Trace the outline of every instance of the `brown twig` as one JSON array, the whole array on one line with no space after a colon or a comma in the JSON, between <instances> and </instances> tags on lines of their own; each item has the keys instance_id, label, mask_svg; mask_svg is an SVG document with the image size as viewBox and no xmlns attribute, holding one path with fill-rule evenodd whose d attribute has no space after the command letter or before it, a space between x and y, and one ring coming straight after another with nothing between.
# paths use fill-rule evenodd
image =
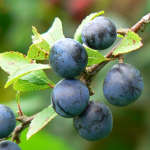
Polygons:
<instances>
[{"instance_id":1,"label":"brown twig","mask_svg":"<svg viewBox=\"0 0 150 150\"><path fill-rule=\"evenodd\" d=\"M19 103L17 104L18 108L18 114L19 116L23 116L24 115L20 105Z\"/></svg>"},{"instance_id":2,"label":"brown twig","mask_svg":"<svg viewBox=\"0 0 150 150\"><path fill-rule=\"evenodd\" d=\"M18 114L19 116L23 116L24 115L20 105L20 98L21 92L19 91L17 91L16 96L17 103L18 109Z\"/></svg>"},{"instance_id":3,"label":"brown twig","mask_svg":"<svg viewBox=\"0 0 150 150\"><path fill-rule=\"evenodd\" d=\"M16 119L22 123L18 125L15 129L12 134L12 141L15 141L18 145L20 142L20 135L23 130L27 127L28 127L28 126L32 120L33 120L34 116L29 117L25 116L20 116L22 117L19 117Z\"/></svg>"},{"instance_id":4,"label":"brown twig","mask_svg":"<svg viewBox=\"0 0 150 150\"><path fill-rule=\"evenodd\" d=\"M143 17L142 17L140 21L139 21L133 26L131 28L132 31L137 32L141 29L142 26L148 23L150 23L150 13L147 14Z\"/></svg>"},{"instance_id":5,"label":"brown twig","mask_svg":"<svg viewBox=\"0 0 150 150\"><path fill-rule=\"evenodd\" d=\"M88 87L91 95L93 95L94 92L92 91L90 86L91 84L92 79L97 73L98 72L110 61L104 61L104 62L97 64L91 66L86 68L86 71L81 75L80 80L84 82ZM138 32L142 27L144 25L148 23L150 23L150 13L147 14L143 17L142 17L140 21L139 21L129 29L122 29L118 31L118 33L124 35L126 34L128 30L130 30L134 32ZM115 50L120 44L121 40L120 43L119 41L117 45L116 43L116 46L111 49L106 55L105 57L108 58L114 58L113 55L112 55Z\"/></svg>"}]
</instances>

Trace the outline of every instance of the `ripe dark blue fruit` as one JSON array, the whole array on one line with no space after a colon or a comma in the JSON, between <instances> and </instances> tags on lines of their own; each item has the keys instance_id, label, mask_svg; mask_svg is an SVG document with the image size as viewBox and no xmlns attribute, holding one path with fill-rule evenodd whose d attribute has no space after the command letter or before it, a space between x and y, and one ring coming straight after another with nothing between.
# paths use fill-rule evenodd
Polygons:
<instances>
[{"instance_id":1,"label":"ripe dark blue fruit","mask_svg":"<svg viewBox=\"0 0 150 150\"><path fill-rule=\"evenodd\" d=\"M78 115L82 113L88 104L89 98L89 92L87 87L82 83L78 80L74 79L66 80L67 79L63 80L58 83L57 84L53 90L52 95L52 101L53 107L58 114L64 117L70 118Z\"/></svg>"},{"instance_id":2,"label":"ripe dark blue fruit","mask_svg":"<svg viewBox=\"0 0 150 150\"><path fill-rule=\"evenodd\" d=\"M92 141L98 140L104 138L108 136L112 130L112 114L109 108L104 104L96 102L90 102L85 110L81 115L74 118L74 126L77 131L81 137L82 137L87 140Z\"/></svg>"},{"instance_id":3,"label":"ripe dark blue fruit","mask_svg":"<svg viewBox=\"0 0 150 150\"><path fill-rule=\"evenodd\" d=\"M106 17L102 16L99 16L94 19L86 24L85 25L82 30L82 39L83 43L84 43L89 47L94 49L101 50L105 49L109 47L113 44L116 39L117 34L116 32L116 28L114 24L111 20Z\"/></svg>"},{"instance_id":4,"label":"ripe dark blue fruit","mask_svg":"<svg viewBox=\"0 0 150 150\"><path fill-rule=\"evenodd\" d=\"M2 105L0 105L0 138L4 138L9 136L14 129L16 125L16 121L15 116L11 109L9 107Z\"/></svg>"},{"instance_id":5,"label":"ripe dark blue fruit","mask_svg":"<svg viewBox=\"0 0 150 150\"><path fill-rule=\"evenodd\" d=\"M66 38L61 40L60 40L55 43L52 48L50 52L50 63L55 72L62 77L67 78L72 78L79 75L85 68L87 64L87 55L86 51L82 45L78 42L72 39Z\"/></svg>"},{"instance_id":6,"label":"ripe dark blue fruit","mask_svg":"<svg viewBox=\"0 0 150 150\"><path fill-rule=\"evenodd\" d=\"M106 79L105 77L103 88L104 94L109 103L119 106L125 106L133 102L139 98L143 90L144 84L143 85L143 80L140 74L139 70L138 70L129 64L120 63L115 65L112 68L107 74Z\"/></svg>"},{"instance_id":7,"label":"ripe dark blue fruit","mask_svg":"<svg viewBox=\"0 0 150 150\"><path fill-rule=\"evenodd\" d=\"M0 143L0 150L21 150L17 144L13 142L9 141L3 141L1 142Z\"/></svg>"}]
</instances>

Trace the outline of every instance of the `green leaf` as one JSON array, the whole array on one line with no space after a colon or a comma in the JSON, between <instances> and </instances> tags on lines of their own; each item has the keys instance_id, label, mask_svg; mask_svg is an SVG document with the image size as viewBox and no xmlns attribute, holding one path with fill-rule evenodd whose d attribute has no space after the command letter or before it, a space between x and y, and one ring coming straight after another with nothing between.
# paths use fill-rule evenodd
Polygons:
<instances>
[{"instance_id":1,"label":"green leaf","mask_svg":"<svg viewBox=\"0 0 150 150\"><path fill-rule=\"evenodd\" d=\"M85 45L84 46L87 52L88 56L88 66L92 66L92 65L101 63L105 61L108 61L108 59L103 56L98 50L95 50L90 48Z\"/></svg>"},{"instance_id":2,"label":"green leaf","mask_svg":"<svg viewBox=\"0 0 150 150\"><path fill-rule=\"evenodd\" d=\"M128 32L125 36L120 42L119 45L118 45L113 53L114 56L121 55L119 54L124 54L137 50L143 46L143 45L141 41L142 40L140 36L134 32L132 31L128 31Z\"/></svg>"},{"instance_id":3,"label":"green leaf","mask_svg":"<svg viewBox=\"0 0 150 150\"><path fill-rule=\"evenodd\" d=\"M87 23L92 20L96 17L101 15L104 14L104 11L102 11L98 12L92 13L85 18L81 23L77 29L74 35L74 39L80 42L81 43L82 43L81 34L83 26Z\"/></svg>"},{"instance_id":4,"label":"green leaf","mask_svg":"<svg viewBox=\"0 0 150 150\"><path fill-rule=\"evenodd\" d=\"M57 19L56 17L52 25L49 30L45 33L44 32L41 36L49 43L50 47L52 47L54 43L58 40L65 38L64 34L63 33L63 29L61 20L57 17Z\"/></svg>"},{"instance_id":5,"label":"green leaf","mask_svg":"<svg viewBox=\"0 0 150 150\"><path fill-rule=\"evenodd\" d=\"M33 43L30 47L28 52L27 57L35 60L44 60L48 59L50 47L48 43L44 40L42 39L43 40L36 43Z\"/></svg>"},{"instance_id":6,"label":"green leaf","mask_svg":"<svg viewBox=\"0 0 150 150\"><path fill-rule=\"evenodd\" d=\"M37 70L39 71L34 71L28 74L23 76L20 78L15 82L14 81L13 88L17 91L25 92L32 91L41 90L46 89L51 87L49 85L53 86L54 88L55 84L51 81L50 81L43 70Z\"/></svg>"},{"instance_id":7,"label":"green leaf","mask_svg":"<svg viewBox=\"0 0 150 150\"><path fill-rule=\"evenodd\" d=\"M7 87L13 83L15 84L13 86L15 90L24 92L43 89L50 88L50 86L54 86L54 83L48 79L48 78L45 73L40 69L48 69L51 67L48 65L37 64L33 63L32 59L27 58L26 56L21 53L17 52L6 52L0 54L0 67L5 71L10 74L9 79L6 84L5 87ZM37 70L39 71L36 71Z\"/></svg>"},{"instance_id":8,"label":"green leaf","mask_svg":"<svg viewBox=\"0 0 150 150\"><path fill-rule=\"evenodd\" d=\"M18 79L23 76L33 71L45 69L50 69L50 66L49 65L41 64L27 64L23 66L22 69L20 69L15 72L9 76L8 80L5 85L5 89L6 88Z\"/></svg>"},{"instance_id":9,"label":"green leaf","mask_svg":"<svg viewBox=\"0 0 150 150\"><path fill-rule=\"evenodd\" d=\"M27 139L28 139L35 134L45 127L52 119L54 119L57 115L53 109L51 104L50 106L46 108L40 112L36 115L35 116L31 123L29 127L29 130L27 134Z\"/></svg>"},{"instance_id":10,"label":"green leaf","mask_svg":"<svg viewBox=\"0 0 150 150\"><path fill-rule=\"evenodd\" d=\"M32 60L28 58L24 55L22 53L16 52L10 51L12 52L5 52L0 54L0 67L6 72L10 74L11 74L22 68L24 64L25 65L28 64L32 62Z\"/></svg>"},{"instance_id":11,"label":"green leaf","mask_svg":"<svg viewBox=\"0 0 150 150\"><path fill-rule=\"evenodd\" d=\"M56 41L61 39L64 38L65 38L63 32L62 24L60 19L59 18L55 18L55 19L52 25L48 31L40 35L35 27L32 27L32 31L34 35L33 37L32 35L32 38L33 44L30 46L27 57L37 60L44 60L48 59L50 49Z\"/></svg>"}]
</instances>

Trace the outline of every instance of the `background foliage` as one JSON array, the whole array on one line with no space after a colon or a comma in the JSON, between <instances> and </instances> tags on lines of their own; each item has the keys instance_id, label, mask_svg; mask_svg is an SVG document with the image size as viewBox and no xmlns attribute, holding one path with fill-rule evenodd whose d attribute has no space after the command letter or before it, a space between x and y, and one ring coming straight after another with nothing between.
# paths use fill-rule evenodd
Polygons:
<instances>
[{"instance_id":1,"label":"background foliage","mask_svg":"<svg viewBox=\"0 0 150 150\"><path fill-rule=\"evenodd\" d=\"M9 50L19 51L27 54L28 48L31 44L32 25L36 27L40 33L46 32L56 16L58 16L63 22L64 33L66 37L73 37L74 32L81 20L83 18L88 14L95 11L105 10L105 15L111 17L118 27L129 27L150 10L150 0L128 0L124 1L116 0L46 0L26 0L22 1L18 0L14 1L6 0L0 0L0 52L11 51ZM149 25L145 30L145 32L140 34L143 38L144 47L138 51L127 55L125 61L132 64L140 69L144 78L145 88L142 97L135 103L130 106L123 108L117 108L113 106L110 106L113 112L114 120L114 126L113 131L109 137L103 140L96 142L88 142L80 138L76 133L72 126L72 120L58 117L49 124L45 129L34 136L28 141L25 140L25 130L22 136L22 142L20 145L23 150L30 149L30 150L39 149L50 150L48 149L60 150L91 150L95 149L114 150L118 149L127 150L149 150L150 144L150 108L149 110L150 103L149 98L150 82L149 78L150 74L150 57L149 53L150 45L149 39L150 29ZM39 111L46 107L50 104L50 90L35 92L24 94L21 100L21 105L25 114L30 115ZM15 91L10 86L7 90L3 88L8 76L0 69L0 102L10 106L16 111ZM94 79L92 85L95 91L96 95L93 96L93 99L99 101L105 101L102 90L103 79L109 69L115 62L114 62L107 65ZM52 81L58 81L59 77L54 74ZM103 52L105 55L106 51ZM132 11L132 13L128 13Z\"/></svg>"}]
</instances>

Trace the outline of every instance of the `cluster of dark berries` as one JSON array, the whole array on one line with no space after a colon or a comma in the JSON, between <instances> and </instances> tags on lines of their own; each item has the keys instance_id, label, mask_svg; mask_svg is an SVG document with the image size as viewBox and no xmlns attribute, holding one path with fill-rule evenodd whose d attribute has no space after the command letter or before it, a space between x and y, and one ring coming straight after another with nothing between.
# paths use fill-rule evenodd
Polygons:
<instances>
[{"instance_id":1,"label":"cluster of dark berries","mask_svg":"<svg viewBox=\"0 0 150 150\"><path fill-rule=\"evenodd\" d=\"M87 64L88 58L85 48L78 42L74 40L69 38L65 38L56 42L53 46L50 52L50 64L56 73L65 79L57 83L53 90L52 95L52 101L53 107L58 114L64 117L69 118L73 118L75 128L81 137L91 141L100 139L108 136L112 129L112 114L109 108L105 104L93 101L89 101L90 95L87 87L81 82L74 78L80 75L84 70ZM119 106L124 106L129 104L134 101L140 96L143 89L143 81L139 71L129 64L120 63L115 65L108 73L105 79L103 88L105 96L110 103ZM94 19L85 25L82 30L82 39L83 43L89 47L94 49L101 50L105 49L109 47L113 44L116 39L117 34L115 25L107 18L103 16L99 16Z\"/></svg>"},{"instance_id":2,"label":"cluster of dark berries","mask_svg":"<svg viewBox=\"0 0 150 150\"><path fill-rule=\"evenodd\" d=\"M16 125L16 120L15 116L13 112L9 107L2 105L0 105L0 139L6 138L7 137L11 134L14 129ZM10 141L3 141L1 142L0 143L0 150L21 150L16 143L14 143Z\"/></svg>"}]
</instances>

